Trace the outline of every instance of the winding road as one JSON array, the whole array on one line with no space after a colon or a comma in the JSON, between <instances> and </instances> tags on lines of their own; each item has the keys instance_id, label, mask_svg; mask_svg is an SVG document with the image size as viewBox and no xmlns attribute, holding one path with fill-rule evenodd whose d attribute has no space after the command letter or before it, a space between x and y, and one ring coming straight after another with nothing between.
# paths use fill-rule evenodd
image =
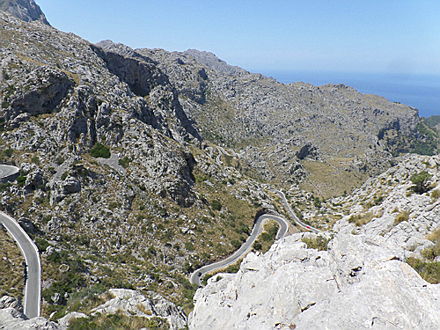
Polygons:
<instances>
[{"instance_id":1,"label":"winding road","mask_svg":"<svg viewBox=\"0 0 440 330\"><path fill-rule=\"evenodd\" d=\"M28 235L18 223L15 219L0 211L0 223L5 227L15 240L20 248L26 260L27 276L24 295L24 314L29 318L37 317L40 315L41 291L41 266L40 259L37 247ZM6 180L14 176L19 172L17 167L6 165L0 165L0 180Z\"/></svg>"},{"instance_id":2,"label":"winding road","mask_svg":"<svg viewBox=\"0 0 440 330\"><path fill-rule=\"evenodd\" d=\"M301 221L292 209L287 201L287 200L283 192L276 190L275 193L281 198L282 202L283 205L288 213L289 216L293 219L296 224L304 229L311 231L315 233L320 233L321 231Z\"/></svg>"},{"instance_id":3,"label":"winding road","mask_svg":"<svg viewBox=\"0 0 440 330\"><path fill-rule=\"evenodd\" d=\"M251 234L242 246L230 256L225 259L202 267L193 272L190 277L190 282L199 286L201 286L201 278L208 273L225 268L233 264L249 251L260 233L262 225L266 220L274 220L278 223L280 227L277 233L276 238L277 240L282 238L286 235L289 228L289 223L283 218L279 216L265 214L259 217L255 223ZM311 231L319 234L321 231L301 221L291 208L283 192L276 190L274 191L281 199L282 203L288 214L298 226L306 230Z\"/></svg>"},{"instance_id":4,"label":"winding road","mask_svg":"<svg viewBox=\"0 0 440 330\"><path fill-rule=\"evenodd\" d=\"M284 237L287 233L289 228L289 224L284 218L274 215L265 214L260 216L255 223L251 234L243 245L236 251L230 256L225 259L202 267L193 272L190 277L190 282L199 286L201 285L201 278L208 273L212 272L219 269L225 268L233 264L249 251L260 233L264 222L270 220L274 220L279 224L279 228L275 239L280 239Z\"/></svg>"}]
</instances>

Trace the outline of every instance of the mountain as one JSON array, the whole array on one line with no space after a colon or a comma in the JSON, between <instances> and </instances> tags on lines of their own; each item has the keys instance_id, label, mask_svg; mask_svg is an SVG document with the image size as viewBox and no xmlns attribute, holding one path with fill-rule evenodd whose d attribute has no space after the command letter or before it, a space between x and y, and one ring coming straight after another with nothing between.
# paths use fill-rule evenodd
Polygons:
<instances>
[{"instance_id":1,"label":"mountain","mask_svg":"<svg viewBox=\"0 0 440 330\"><path fill-rule=\"evenodd\" d=\"M436 129L440 134L440 116L432 116L425 119L427 125L431 128Z\"/></svg>"},{"instance_id":2,"label":"mountain","mask_svg":"<svg viewBox=\"0 0 440 330\"><path fill-rule=\"evenodd\" d=\"M182 104L186 106L188 115L194 120L202 136L218 144L232 148L240 155L243 167L255 178L268 183L287 184L301 183L301 187L324 197L341 194L358 185L369 176L378 174L387 169L394 156L402 152L421 152L425 154L435 154L437 150L436 138L426 133L425 125L414 108L388 101L382 97L362 94L350 87L342 85L327 85L318 87L302 83L284 85L270 78L228 65L211 53L192 50L180 53L154 49L138 49L137 52L156 60L178 90Z\"/></svg>"},{"instance_id":3,"label":"mountain","mask_svg":"<svg viewBox=\"0 0 440 330\"><path fill-rule=\"evenodd\" d=\"M36 4L34 0L0 0L0 11L4 11L11 14L16 17L26 22L37 21L47 25L50 25L40 7Z\"/></svg>"}]
</instances>

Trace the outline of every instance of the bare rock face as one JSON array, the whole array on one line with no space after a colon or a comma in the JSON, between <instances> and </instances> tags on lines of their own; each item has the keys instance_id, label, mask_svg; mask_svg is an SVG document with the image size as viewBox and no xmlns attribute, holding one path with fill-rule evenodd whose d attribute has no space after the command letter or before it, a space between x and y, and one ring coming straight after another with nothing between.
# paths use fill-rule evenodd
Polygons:
<instances>
[{"instance_id":1,"label":"bare rock face","mask_svg":"<svg viewBox=\"0 0 440 330\"><path fill-rule=\"evenodd\" d=\"M426 283L410 266L402 261L403 256L399 248L378 237L358 236L344 233L336 236L330 246L329 251L318 251L309 249L300 241L302 234L291 236L275 245L265 256L249 255L242 264L237 275L219 275L211 279L206 288L198 290L195 297L196 303L194 311L190 316L189 324L191 329L249 328L268 329L280 328L315 329L329 328L336 329L382 328L389 326L400 328L425 329L440 327L440 316L437 312L440 307L440 286Z\"/></svg>"},{"instance_id":2,"label":"bare rock face","mask_svg":"<svg viewBox=\"0 0 440 330\"><path fill-rule=\"evenodd\" d=\"M30 115L36 115L52 113L67 94L73 83L65 73L46 67L40 67L21 77L23 79L15 85L8 85L7 89L4 91L5 97L3 106L6 108L6 119L11 120L23 113Z\"/></svg>"},{"instance_id":3,"label":"bare rock face","mask_svg":"<svg viewBox=\"0 0 440 330\"><path fill-rule=\"evenodd\" d=\"M27 22L38 21L46 25L50 25L40 7L36 4L34 0L0 0L0 10L7 12L20 19Z\"/></svg>"},{"instance_id":4,"label":"bare rock face","mask_svg":"<svg viewBox=\"0 0 440 330\"><path fill-rule=\"evenodd\" d=\"M309 158L317 160L319 159L319 151L317 147L310 143L306 143L296 154L296 156L301 160L305 160L303 159Z\"/></svg>"}]
</instances>

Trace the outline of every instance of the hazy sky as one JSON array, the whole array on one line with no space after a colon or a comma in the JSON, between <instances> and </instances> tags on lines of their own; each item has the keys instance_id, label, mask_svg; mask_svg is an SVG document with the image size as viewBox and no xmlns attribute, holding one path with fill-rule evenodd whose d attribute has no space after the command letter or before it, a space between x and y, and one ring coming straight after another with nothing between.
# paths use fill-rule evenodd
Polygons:
<instances>
[{"instance_id":1,"label":"hazy sky","mask_svg":"<svg viewBox=\"0 0 440 330\"><path fill-rule=\"evenodd\" d=\"M190 48L212 51L231 64L238 65L250 70L262 71L279 70L304 70L319 71L423 73L440 74L440 0L238 0L74 0L69 1L51 0L37 0L52 25L61 30L75 33L92 42L108 39L126 44L132 47L161 48L169 50L184 50Z\"/></svg>"}]
</instances>

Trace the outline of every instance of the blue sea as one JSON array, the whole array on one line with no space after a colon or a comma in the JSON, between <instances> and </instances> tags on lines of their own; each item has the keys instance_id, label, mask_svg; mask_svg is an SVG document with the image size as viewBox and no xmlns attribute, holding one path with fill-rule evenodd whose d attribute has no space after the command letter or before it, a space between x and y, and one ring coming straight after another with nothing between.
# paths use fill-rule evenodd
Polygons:
<instances>
[{"instance_id":1,"label":"blue sea","mask_svg":"<svg viewBox=\"0 0 440 330\"><path fill-rule=\"evenodd\" d=\"M330 83L335 84L344 84L352 87L363 93L374 94L382 96L393 102L398 102L412 106L418 109L421 116L427 117L433 115L440 115L440 76L432 75L381 74L318 72L292 71L276 72L262 72L263 75L269 76L283 83L288 83L301 81L315 85L321 85Z\"/></svg>"}]
</instances>

